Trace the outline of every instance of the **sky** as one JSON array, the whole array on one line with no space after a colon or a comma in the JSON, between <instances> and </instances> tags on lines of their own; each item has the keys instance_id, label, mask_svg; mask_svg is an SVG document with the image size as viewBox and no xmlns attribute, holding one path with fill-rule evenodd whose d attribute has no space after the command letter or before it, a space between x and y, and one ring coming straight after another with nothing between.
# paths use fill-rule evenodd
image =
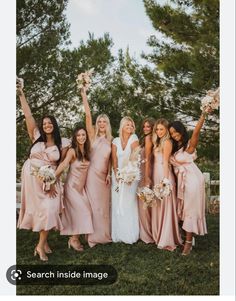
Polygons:
<instances>
[{"instance_id":1,"label":"sky","mask_svg":"<svg viewBox=\"0 0 236 301\"><path fill-rule=\"evenodd\" d=\"M70 28L71 34L72 47L78 47L81 40L87 41L88 37L88 32L94 33L96 38L103 36L104 32L108 32L114 43L112 50L112 53L116 56L118 49L122 48L124 50L129 46L130 54L138 59L142 51L146 53L150 53L151 49L146 43L149 36L157 33L152 26L151 22L145 11L144 5L142 0L69 0L67 11L67 19L71 26ZM162 0L158 3L163 3L168 1Z\"/></svg>"}]
</instances>

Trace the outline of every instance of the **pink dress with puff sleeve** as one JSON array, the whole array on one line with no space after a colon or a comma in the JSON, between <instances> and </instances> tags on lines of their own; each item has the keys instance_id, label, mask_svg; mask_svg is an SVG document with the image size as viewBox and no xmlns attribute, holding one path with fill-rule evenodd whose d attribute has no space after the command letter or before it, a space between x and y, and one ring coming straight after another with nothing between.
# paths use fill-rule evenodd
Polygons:
<instances>
[{"instance_id":1,"label":"pink dress with puff sleeve","mask_svg":"<svg viewBox=\"0 0 236 301\"><path fill-rule=\"evenodd\" d=\"M205 188L204 177L202 173L193 161L196 159L196 152L190 154L185 151L181 147L175 154L171 156L171 163L174 167L174 171L177 177L177 188L178 210L178 214L179 218L184 222L182 227L185 231L194 233L198 235L203 235L207 233L207 230L205 216Z\"/></svg>"},{"instance_id":2,"label":"pink dress with puff sleeve","mask_svg":"<svg viewBox=\"0 0 236 301\"><path fill-rule=\"evenodd\" d=\"M45 193L43 189L43 183L36 176L32 175L32 168L46 165L50 165L55 170L57 166L57 161L60 155L56 145L46 147L44 142L38 142L32 147L29 158L25 162L22 169L21 180L21 207L18 222L18 228L23 229L32 229L32 231L37 232L43 230L47 231L52 229L61 230L63 227L60 216L63 207L62 188L60 181L56 183L56 188L57 194L55 198L50 198L48 193ZM62 138L62 148L69 146L70 142L67 138ZM34 141L38 139L40 135L38 129L34 129Z\"/></svg>"}]
</instances>

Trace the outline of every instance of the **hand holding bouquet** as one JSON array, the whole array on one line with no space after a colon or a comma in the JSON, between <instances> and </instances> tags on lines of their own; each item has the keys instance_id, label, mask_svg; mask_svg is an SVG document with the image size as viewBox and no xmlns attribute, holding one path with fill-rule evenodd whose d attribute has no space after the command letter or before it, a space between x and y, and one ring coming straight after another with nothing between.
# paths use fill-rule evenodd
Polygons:
<instances>
[{"instance_id":1,"label":"hand holding bouquet","mask_svg":"<svg viewBox=\"0 0 236 301\"><path fill-rule=\"evenodd\" d=\"M156 197L162 201L166 197L170 195L171 191L171 185L170 181L166 178L164 178L160 183L155 185L153 188L154 193Z\"/></svg>"},{"instance_id":2,"label":"hand holding bouquet","mask_svg":"<svg viewBox=\"0 0 236 301\"><path fill-rule=\"evenodd\" d=\"M212 91L214 90L210 90L206 93L208 94L201 100L201 107L202 112L207 113L216 109L218 109L220 102L220 88L216 89L218 90Z\"/></svg>"},{"instance_id":3,"label":"hand holding bouquet","mask_svg":"<svg viewBox=\"0 0 236 301\"><path fill-rule=\"evenodd\" d=\"M31 165L31 174L35 176L41 181L43 182L43 189L44 191L48 191L50 190L50 186L56 182L55 172L53 168L49 165L42 166L40 167L36 167Z\"/></svg>"},{"instance_id":4,"label":"hand holding bouquet","mask_svg":"<svg viewBox=\"0 0 236 301\"><path fill-rule=\"evenodd\" d=\"M137 194L140 200L143 201L143 209L145 209L149 207L152 207L155 202L156 204L155 194L153 190L152 190L148 187L141 187L143 188L138 188Z\"/></svg>"},{"instance_id":5,"label":"hand holding bouquet","mask_svg":"<svg viewBox=\"0 0 236 301\"><path fill-rule=\"evenodd\" d=\"M91 78L92 74L94 71L93 67L92 69L89 70L84 72L85 73L80 73L77 77L76 81L78 90L80 91L83 88L87 89L86 90L90 87L91 83Z\"/></svg>"},{"instance_id":6,"label":"hand holding bouquet","mask_svg":"<svg viewBox=\"0 0 236 301\"><path fill-rule=\"evenodd\" d=\"M24 88L24 80L22 78L18 78L16 75L16 92L19 97L22 93L22 89Z\"/></svg>"},{"instance_id":7,"label":"hand holding bouquet","mask_svg":"<svg viewBox=\"0 0 236 301\"><path fill-rule=\"evenodd\" d=\"M140 160L141 162L140 155L140 148L138 147L134 149L129 158L126 159L128 160L124 160L122 168L117 168L116 178L118 182L124 183L130 185L135 181L139 181L140 179ZM119 185L116 189L117 193L119 190Z\"/></svg>"}]
</instances>

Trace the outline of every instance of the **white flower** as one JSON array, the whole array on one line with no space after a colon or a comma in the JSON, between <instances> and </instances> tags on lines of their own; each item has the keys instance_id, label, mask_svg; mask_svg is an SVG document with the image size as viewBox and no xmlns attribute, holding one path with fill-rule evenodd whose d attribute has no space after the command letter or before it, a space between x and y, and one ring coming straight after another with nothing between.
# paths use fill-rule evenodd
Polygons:
<instances>
[{"instance_id":1,"label":"white flower","mask_svg":"<svg viewBox=\"0 0 236 301\"><path fill-rule=\"evenodd\" d=\"M24 82L23 78L20 78L16 76L16 85L20 87L22 90L24 87Z\"/></svg>"},{"instance_id":2,"label":"white flower","mask_svg":"<svg viewBox=\"0 0 236 301\"><path fill-rule=\"evenodd\" d=\"M38 167L31 165L31 174L37 177L38 179L44 183L44 190L48 190L50 189L50 185L55 183L56 180L55 173L54 169L49 165L45 165L45 166Z\"/></svg>"},{"instance_id":3,"label":"white flower","mask_svg":"<svg viewBox=\"0 0 236 301\"><path fill-rule=\"evenodd\" d=\"M172 189L170 181L166 178L165 178L158 184L157 184L153 187L153 191L154 191L156 197L161 200L165 200L163 199L170 195Z\"/></svg>"},{"instance_id":4,"label":"white flower","mask_svg":"<svg viewBox=\"0 0 236 301\"><path fill-rule=\"evenodd\" d=\"M200 107L203 112L208 112L209 109L213 110L218 109L220 102L220 93L219 95L220 89L218 88L217 90L213 91L214 90L210 90L206 93L208 94L201 100L201 107Z\"/></svg>"},{"instance_id":5,"label":"white flower","mask_svg":"<svg viewBox=\"0 0 236 301\"><path fill-rule=\"evenodd\" d=\"M77 77L76 81L78 90L82 89L84 87L89 88L91 84L91 78L92 74L94 71L94 69L93 68L89 70L84 72L85 73L80 73Z\"/></svg>"},{"instance_id":6,"label":"white flower","mask_svg":"<svg viewBox=\"0 0 236 301\"><path fill-rule=\"evenodd\" d=\"M147 187L141 187L143 188L138 188L137 195L138 195L140 200L143 201L143 208L145 209L149 207L152 207L155 202L156 204L156 201L154 191Z\"/></svg>"}]
</instances>

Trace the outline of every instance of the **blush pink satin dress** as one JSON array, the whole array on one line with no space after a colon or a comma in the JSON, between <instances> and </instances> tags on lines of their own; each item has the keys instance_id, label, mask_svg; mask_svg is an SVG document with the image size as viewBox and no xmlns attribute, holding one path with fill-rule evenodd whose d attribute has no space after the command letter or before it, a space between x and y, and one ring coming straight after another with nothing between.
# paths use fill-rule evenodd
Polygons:
<instances>
[{"instance_id":1,"label":"blush pink satin dress","mask_svg":"<svg viewBox=\"0 0 236 301\"><path fill-rule=\"evenodd\" d=\"M139 235L141 240L146 243L153 243L154 241L152 237L151 220L151 209L150 207L145 209L143 207L143 201L142 201L138 199L139 220L139 224L140 230ZM139 182L138 186L139 188L144 187L145 166L145 165L144 161L141 165L140 169L141 179ZM144 146L141 150L141 162L145 160L145 153Z\"/></svg>"},{"instance_id":2,"label":"blush pink satin dress","mask_svg":"<svg viewBox=\"0 0 236 301\"><path fill-rule=\"evenodd\" d=\"M64 209L61 216L62 222L64 229L59 233L62 235L69 235L84 234L93 233L92 214L91 207L84 189L89 165L88 161L84 162L76 160L71 163L67 176L64 188Z\"/></svg>"},{"instance_id":3,"label":"blush pink satin dress","mask_svg":"<svg viewBox=\"0 0 236 301\"><path fill-rule=\"evenodd\" d=\"M174 176L171 169L171 166L169 166L169 175L168 179L170 180L172 187L172 191L170 195L162 200L157 200L156 204L152 208L152 232L153 238L158 248L173 251L177 246L182 244L182 240L180 234L177 213L177 209L176 190ZM153 178L154 185L159 184L164 177L163 154L162 152L156 149L153 151L154 155Z\"/></svg>"},{"instance_id":4,"label":"blush pink satin dress","mask_svg":"<svg viewBox=\"0 0 236 301\"><path fill-rule=\"evenodd\" d=\"M57 161L59 158L59 152L56 145L46 147L44 142L38 142L32 147L30 155L23 165L21 177L21 207L18 222L18 228L23 229L32 229L32 231L38 232L42 230L46 231L51 229L62 230L63 226L61 221L60 214L63 208L63 203L62 186L60 182L56 183L56 188L57 194L55 198L50 198L48 193L43 192L43 183L35 176L31 174L32 167L40 167L45 165L49 165L56 169ZM62 138L62 148L69 146L70 142L67 138ZM34 141L40 137L39 131L35 128L34 135Z\"/></svg>"},{"instance_id":5,"label":"blush pink satin dress","mask_svg":"<svg viewBox=\"0 0 236 301\"><path fill-rule=\"evenodd\" d=\"M110 208L111 189L111 185L106 185L106 177L108 173L108 170L111 153L111 143L104 137L97 137L92 146L90 161L90 165L88 171L85 189L89 201L91 206L92 212L92 218L94 231L92 234L88 234L88 243L91 248L97 244L103 244L111 242Z\"/></svg>"},{"instance_id":6,"label":"blush pink satin dress","mask_svg":"<svg viewBox=\"0 0 236 301\"><path fill-rule=\"evenodd\" d=\"M174 168L174 171L177 177L177 184L178 214L179 218L184 222L182 227L185 231L194 233L198 235L203 235L207 233L207 229L205 215L205 186L204 177L202 173L193 161L197 158L196 153L190 154L185 151L181 148L172 156L170 161Z\"/></svg>"}]
</instances>

